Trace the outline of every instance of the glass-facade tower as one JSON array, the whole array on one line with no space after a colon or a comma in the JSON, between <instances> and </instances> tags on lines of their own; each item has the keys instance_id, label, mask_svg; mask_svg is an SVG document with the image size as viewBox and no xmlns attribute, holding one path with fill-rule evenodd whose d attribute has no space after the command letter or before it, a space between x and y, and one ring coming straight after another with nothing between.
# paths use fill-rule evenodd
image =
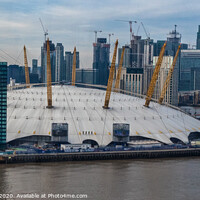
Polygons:
<instances>
[{"instance_id":1,"label":"glass-facade tower","mask_svg":"<svg viewBox=\"0 0 200 200\"><path fill-rule=\"evenodd\" d=\"M41 48L41 77L42 83L46 83L47 79L47 72L46 74L47 68L47 42L45 42ZM54 42L53 44L52 41L49 41L50 48L50 52L51 66L51 76L52 82L55 82L55 65L56 55Z\"/></svg>"},{"instance_id":2,"label":"glass-facade tower","mask_svg":"<svg viewBox=\"0 0 200 200\"><path fill-rule=\"evenodd\" d=\"M200 86L198 86L198 82L196 81L195 81L199 75L200 65L200 50L196 50L190 49L188 50L181 50L180 69L180 85L179 89L180 91L184 91L199 90Z\"/></svg>"},{"instance_id":3,"label":"glass-facade tower","mask_svg":"<svg viewBox=\"0 0 200 200\"><path fill-rule=\"evenodd\" d=\"M196 45L196 49L200 49L200 26L199 24L198 29L197 36Z\"/></svg>"},{"instance_id":4,"label":"glass-facade tower","mask_svg":"<svg viewBox=\"0 0 200 200\"><path fill-rule=\"evenodd\" d=\"M1 149L5 148L6 144L6 133L7 115L7 63L5 62L0 62L0 149Z\"/></svg>"},{"instance_id":5,"label":"glass-facade tower","mask_svg":"<svg viewBox=\"0 0 200 200\"><path fill-rule=\"evenodd\" d=\"M106 44L107 40L106 38L97 38L97 43L93 43L93 69L95 69L99 71L97 82L94 84L107 85L108 81L109 73L109 62L110 48L110 44Z\"/></svg>"}]
</instances>

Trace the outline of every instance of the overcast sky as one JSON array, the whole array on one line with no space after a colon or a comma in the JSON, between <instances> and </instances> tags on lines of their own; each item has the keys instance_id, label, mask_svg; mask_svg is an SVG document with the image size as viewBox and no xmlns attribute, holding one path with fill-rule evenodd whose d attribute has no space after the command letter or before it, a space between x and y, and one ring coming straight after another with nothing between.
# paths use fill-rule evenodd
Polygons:
<instances>
[{"instance_id":1,"label":"overcast sky","mask_svg":"<svg viewBox=\"0 0 200 200\"><path fill-rule=\"evenodd\" d=\"M182 42L191 44L192 47L196 42L196 34L200 20L200 4L199 0L169 0L165 1L161 0L76 0L0 0L0 61L6 61L10 64L16 63L23 65L23 45L26 45L28 53L29 66L33 65L30 61L34 58L39 59L39 66L40 62L41 47L44 40L43 30L40 23L39 18L41 18L46 29L48 29L49 37L55 44L59 42L63 43L65 51L72 51L75 45L80 53L80 64L81 68L88 68L92 67L92 53L93 49L92 44L94 41L94 35L93 30L102 30L103 32L98 34L99 37L108 37L109 32L114 34L111 39L112 48L111 51L113 51L114 42L118 37L119 41L119 47L128 42L130 37L129 32L129 24L115 20L136 20L139 22L134 25L133 29L136 34L139 23L143 22L147 31L155 41L160 39L165 40L169 31L173 30L176 23L178 25L177 30L182 34ZM140 27L138 34L146 37L143 29Z\"/></svg>"}]
</instances>

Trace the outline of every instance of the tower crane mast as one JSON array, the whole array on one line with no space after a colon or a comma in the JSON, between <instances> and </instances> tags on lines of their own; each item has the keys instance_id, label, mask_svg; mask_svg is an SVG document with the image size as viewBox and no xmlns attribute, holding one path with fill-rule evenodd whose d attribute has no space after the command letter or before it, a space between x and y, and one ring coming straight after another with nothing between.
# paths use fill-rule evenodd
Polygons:
<instances>
[{"instance_id":1,"label":"tower crane mast","mask_svg":"<svg viewBox=\"0 0 200 200\"><path fill-rule=\"evenodd\" d=\"M145 105L143 106L148 107L149 107L150 102L155 88L156 83L160 69L162 62L166 46L166 41L161 49L154 71L149 87L147 92Z\"/></svg>"},{"instance_id":2,"label":"tower crane mast","mask_svg":"<svg viewBox=\"0 0 200 200\"><path fill-rule=\"evenodd\" d=\"M115 46L114 50L113 57L110 70L108 82L107 87L106 93L105 100L103 108L106 109L108 109L110 98L112 87L113 80L114 76L115 67L116 57L117 52L118 40L116 40Z\"/></svg>"},{"instance_id":3,"label":"tower crane mast","mask_svg":"<svg viewBox=\"0 0 200 200\"><path fill-rule=\"evenodd\" d=\"M161 93L158 103L161 104L162 104L163 101L168 87L173 73L176 63L178 56L181 46L182 45L179 45L175 56L172 64L168 73L168 75L166 79L163 87Z\"/></svg>"}]
</instances>

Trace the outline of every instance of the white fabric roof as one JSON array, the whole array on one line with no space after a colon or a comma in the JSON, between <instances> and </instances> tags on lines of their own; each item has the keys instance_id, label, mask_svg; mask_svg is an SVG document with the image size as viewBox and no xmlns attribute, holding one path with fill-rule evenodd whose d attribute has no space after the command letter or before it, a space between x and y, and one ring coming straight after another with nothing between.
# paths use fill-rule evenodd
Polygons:
<instances>
[{"instance_id":1,"label":"white fabric roof","mask_svg":"<svg viewBox=\"0 0 200 200\"><path fill-rule=\"evenodd\" d=\"M145 100L140 98L113 92L111 95L110 108L106 110L101 107L104 105L105 91L96 89L92 89L69 86L52 86L53 96L53 109L46 109L47 101L46 87L37 87L8 91L7 126L7 142L11 141L15 139L32 135L49 135L52 123L68 123L69 135L69 142L74 143L82 143L83 140L90 139L97 141L99 145L107 145L113 140L113 123L126 123L130 124L130 136L142 136L158 140L159 141L170 144L170 137L176 137L184 142L188 142L188 136L190 132L199 131L200 129L200 121L175 109L152 102L151 101L150 108L143 107ZM97 134L87 135L82 134L82 131L92 131Z\"/></svg>"}]
</instances>

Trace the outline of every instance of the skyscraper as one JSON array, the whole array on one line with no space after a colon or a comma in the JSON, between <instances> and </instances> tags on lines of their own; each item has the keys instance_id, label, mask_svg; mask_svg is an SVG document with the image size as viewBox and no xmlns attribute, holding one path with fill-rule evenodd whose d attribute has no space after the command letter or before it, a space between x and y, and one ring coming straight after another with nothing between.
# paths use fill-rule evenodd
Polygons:
<instances>
[{"instance_id":1,"label":"skyscraper","mask_svg":"<svg viewBox=\"0 0 200 200\"><path fill-rule=\"evenodd\" d=\"M142 68L142 55L143 57L142 53L141 48L142 50L141 45L141 36L134 36L132 40L131 41L131 67L136 68Z\"/></svg>"},{"instance_id":2,"label":"skyscraper","mask_svg":"<svg viewBox=\"0 0 200 200\"><path fill-rule=\"evenodd\" d=\"M146 94L148 89L153 72L153 50L154 52L153 40L152 40L148 38L148 39L143 40L144 47L143 54L142 62L143 74L143 94Z\"/></svg>"},{"instance_id":3,"label":"skyscraper","mask_svg":"<svg viewBox=\"0 0 200 200\"><path fill-rule=\"evenodd\" d=\"M181 34L177 32L176 28L177 26L176 24L175 27L168 35L167 40L167 44L164 55L162 65L160 70L160 74L158 78L159 80L158 79L157 89L158 89L156 98L159 98L160 92L163 86L162 84L165 80L167 76L168 72L173 60L179 45L180 45L181 41ZM180 79L180 52L174 68L170 84L166 93L166 96L164 101L173 105L177 106L178 104L178 91ZM154 65L156 64L157 60L157 56L159 56L161 48L165 42L164 40L162 41L157 41L157 44L154 44L154 47L158 48L154 51L154 56L156 56L154 59ZM187 45L182 46L185 48ZM161 83L159 81L160 79Z\"/></svg>"},{"instance_id":4,"label":"skyscraper","mask_svg":"<svg viewBox=\"0 0 200 200\"><path fill-rule=\"evenodd\" d=\"M97 43L93 43L93 69L97 69L99 71L98 80L96 84L107 85L109 73L109 60L110 44L106 44L107 40L106 38L97 38Z\"/></svg>"},{"instance_id":5,"label":"skyscraper","mask_svg":"<svg viewBox=\"0 0 200 200\"><path fill-rule=\"evenodd\" d=\"M72 53L68 51L66 51L65 54L65 68L66 74L65 72L66 76L66 82L71 82L72 74L72 64L73 60L72 62L73 58Z\"/></svg>"},{"instance_id":6,"label":"skyscraper","mask_svg":"<svg viewBox=\"0 0 200 200\"><path fill-rule=\"evenodd\" d=\"M38 67L37 63L38 65L38 60L36 59L32 59L32 73L29 73L30 79L30 83L38 83L39 81Z\"/></svg>"},{"instance_id":7,"label":"skyscraper","mask_svg":"<svg viewBox=\"0 0 200 200\"><path fill-rule=\"evenodd\" d=\"M145 39L142 39L141 36L134 36L131 41L131 47L130 45L131 51L130 59L131 65L130 67L137 68L144 68L144 66L150 63L152 66L153 52L153 40L149 38Z\"/></svg>"},{"instance_id":8,"label":"skyscraper","mask_svg":"<svg viewBox=\"0 0 200 200\"><path fill-rule=\"evenodd\" d=\"M142 82L143 80L142 87L142 93L145 95L149 86L150 80L149 82L149 77L151 78L152 73L153 69L153 49L154 51L153 44L153 40L148 37L149 38L143 39L140 37L142 36L134 36L131 41L131 45L130 46L131 50L130 55L130 66L131 68L135 68L137 69L142 68L143 77Z\"/></svg>"},{"instance_id":9,"label":"skyscraper","mask_svg":"<svg viewBox=\"0 0 200 200\"><path fill-rule=\"evenodd\" d=\"M190 80L191 78L190 89L195 91L196 90L200 90L200 68L191 68L191 76Z\"/></svg>"},{"instance_id":10,"label":"skyscraper","mask_svg":"<svg viewBox=\"0 0 200 200\"><path fill-rule=\"evenodd\" d=\"M176 27L178 26L176 25L175 24L175 29L170 32L168 37L167 38L167 46L168 48L166 50L167 55L174 56L175 56L177 50L179 45L181 42L181 34L177 32ZM170 52L167 52L168 51Z\"/></svg>"},{"instance_id":11,"label":"skyscraper","mask_svg":"<svg viewBox=\"0 0 200 200\"><path fill-rule=\"evenodd\" d=\"M200 89L197 85L198 85L198 81L195 80L199 77L198 76L200 68L200 50L188 49L190 50L181 50L180 69L180 84L179 91L187 91Z\"/></svg>"},{"instance_id":12,"label":"skyscraper","mask_svg":"<svg viewBox=\"0 0 200 200\"><path fill-rule=\"evenodd\" d=\"M65 76L65 79L62 79L67 81L65 82L71 82L72 80L72 73L73 57L74 53L70 52L71 51L66 51L65 54L65 59L64 72L63 72ZM76 52L76 69L80 68L79 67L79 52Z\"/></svg>"},{"instance_id":13,"label":"skyscraper","mask_svg":"<svg viewBox=\"0 0 200 200\"><path fill-rule=\"evenodd\" d=\"M7 115L7 63L5 62L0 62L0 149L1 149L5 148L6 144L6 133Z\"/></svg>"},{"instance_id":14,"label":"skyscraper","mask_svg":"<svg viewBox=\"0 0 200 200\"><path fill-rule=\"evenodd\" d=\"M10 80L10 78L15 79L15 82L18 83L25 83L25 70L24 66L14 65L9 65L8 67L7 82L8 84ZM30 72L30 67L29 69L29 74Z\"/></svg>"},{"instance_id":15,"label":"skyscraper","mask_svg":"<svg viewBox=\"0 0 200 200\"><path fill-rule=\"evenodd\" d=\"M47 79L47 73L46 75L47 67L47 42L45 42L41 48L41 79L43 83L46 83ZM56 55L54 42L53 44L52 41L49 41L50 47L50 54L51 64L51 68L52 82L55 82L55 67Z\"/></svg>"},{"instance_id":16,"label":"skyscraper","mask_svg":"<svg viewBox=\"0 0 200 200\"><path fill-rule=\"evenodd\" d=\"M198 29L197 36L196 45L196 49L200 49L200 26L199 24Z\"/></svg>"},{"instance_id":17,"label":"skyscraper","mask_svg":"<svg viewBox=\"0 0 200 200\"><path fill-rule=\"evenodd\" d=\"M37 69L38 71L38 60L36 59L32 59L32 73L34 74L38 74Z\"/></svg>"},{"instance_id":18,"label":"skyscraper","mask_svg":"<svg viewBox=\"0 0 200 200\"><path fill-rule=\"evenodd\" d=\"M153 44L154 45L153 49L154 51L153 56L159 56L161 49L165 42L165 40L156 40L158 41ZM165 50L165 54L166 56L166 52Z\"/></svg>"},{"instance_id":19,"label":"skyscraper","mask_svg":"<svg viewBox=\"0 0 200 200\"><path fill-rule=\"evenodd\" d=\"M131 59L130 61L131 57L131 48L127 45L125 45L124 48L125 48L123 60L123 65L121 65L125 68L131 67ZM118 48L118 65L119 65L121 57L122 51L123 46L122 48Z\"/></svg>"},{"instance_id":20,"label":"skyscraper","mask_svg":"<svg viewBox=\"0 0 200 200\"><path fill-rule=\"evenodd\" d=\"M163 59L158 77L156 86L154 90L154 98L158 100L161 94L164 84L169 72L171 66L174 58L173 56L164 56ZM178 82L176 69L175 68L173 74L175 74L176 75L171 77L170 83L168 87L164 98L164 102L177 106L178 104ZM158 56L155 56L153 60L154 68L156 64L158 59Z\"/></svg>"},{"instance_id":21,"label":"skyscraper","mask_svg":"<svg viewBox=\"0 0 200 200\"><path fill-rule=\"evenodd\" d=\"M66 77L64 73L64 45L63 47L62 43L57 43L56 48L56 58L55 73L55 81L58 82L64 80L66 80Z\"/></svg>"}]
</instances>

